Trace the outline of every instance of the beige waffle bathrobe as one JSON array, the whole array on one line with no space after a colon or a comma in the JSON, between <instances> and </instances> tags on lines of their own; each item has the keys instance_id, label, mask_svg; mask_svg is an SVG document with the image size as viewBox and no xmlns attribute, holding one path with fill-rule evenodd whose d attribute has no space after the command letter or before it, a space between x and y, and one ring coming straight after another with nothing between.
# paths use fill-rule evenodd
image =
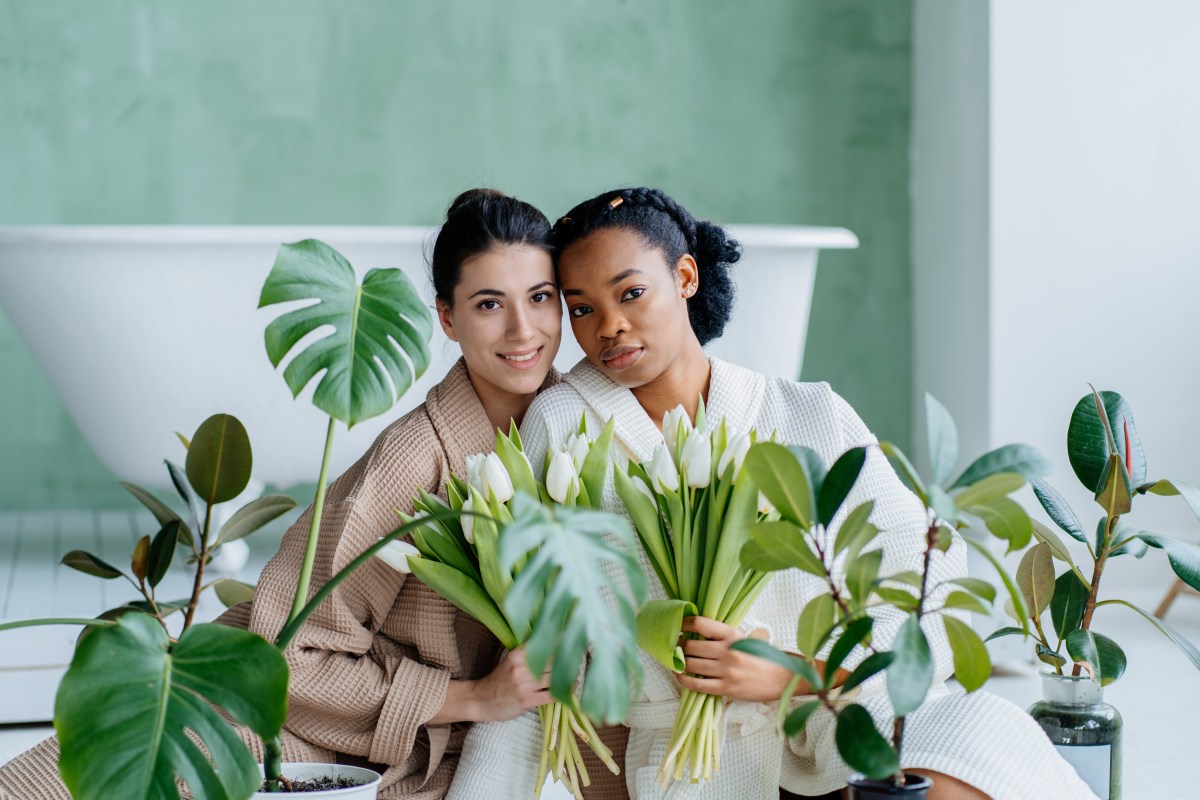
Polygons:
<instances>
[{"instance_id":1,"label":"beige waffle bathrobe","mask_svg":"<svg viewBox=\"0 0 1200 800\"><path fill-rule=\"evenodd\" d=\"M845 785L850 771L835 753L833 716L822 710L810 721L806 733L785 743L775 732L771 705L736 701L729 706L720 771L712 783L675 783L666 793L655 783L678 703L678 686L670 673L643 653L644 679L641 696L630 711L626 772L629 795L637 800L664 798L695 800L762 800L778 798L780 787L802 795L822 795ZM932 620L924 628L936 659L936 682L928 704L909 718L904 750L905 767L930 769L960 778L999 800L1032 800L1052 792L1057 799L1086 800L1094 797L1028 716L1014 705L987 693L949 693L943 683L952 671L952 656L941 624ZM848 404L823 383L801 383L771 378L713 358L706 414L711 425L724 417L731 435L755 429L816 450L828 464L850 447L876 441ZM585 359L535 401L525 418L521 433L532 465L542 465L547 448L561 444L586 411L591 431L615 417L615 459L622 467L628 459L649 460L663 436L630 393L605 377ZM536 720L528 715L509 722L475 725L469 734L449 798L455 800L520 796L521 788L530 784L537 759ZM875 448L843 509L875 499L872 521L882 530L883 574L921 567L926 520L923 506L902 485L880 452ZM824 590L820 580L796 569L777 574L753 607L743 629L767 628L776 647L794 651L796 621L806 602ZM958 540L946 554L934 557L930 584L966 574L965 546ZM888 733L890 709L881 675L864 685L861 699ZM904 617L897 611L881 611L876 615L875 642L890 643ZM607 510L624 513L610 482L603 503ZM643 554L641 563L652 585L652 597L664 594ZM865 655L859 651L846 663L850 669ZM845 513L844 509L829 527L835 533Z\"/></svg>"},{"instance_id":2,"label":"beige waffle bathrobe","mask_svg":"<svg viewBox=\"0 0 1200 800\"><path fill-rule=\"evenodd\" d=\"M286 761L333 761L371 765L384 774L379 797L433 800L446 796L468 724L426 725L442 707L450 679L481 679L494 668L503 650L488 630L419 583L373 559L344 581L298 633L286 654L292 672L284 754ZM429 392L425 403L385 429L359 461L329 487L312 580L313 592L364 549L400 524L395 508L412 513L411 498L421 489L440 494L450 472L465 475L466 456L494 450L495 434L461 361ZM311 507L287 532L276 555L264 568L253 604L232 608L221 620L273 638L286 621L299 572L311 517ZM57 772L57 741L49 739L0 768L0 797L22 800L70 800ZM606 800L625 794L618 778L588 796ZM257 755L261 755L257 738L242 730ZM557 382L558 374L552 371L546 385ZM606 773L596 760L593 774Z\"/></svg>"}]
</instances>

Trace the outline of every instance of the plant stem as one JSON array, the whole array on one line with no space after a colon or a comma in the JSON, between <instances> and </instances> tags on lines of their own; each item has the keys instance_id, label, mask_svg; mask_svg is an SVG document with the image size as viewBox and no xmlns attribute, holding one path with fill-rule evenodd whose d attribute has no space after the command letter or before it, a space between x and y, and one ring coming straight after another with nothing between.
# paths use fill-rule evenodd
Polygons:
<instances>
[{"instance_id":1,"label":"plant stem","mask_svg":"<svg viewBox=\"0 0 1200 800\"><path fill-rule=\"evenodd\" d=\"M303 564L288 621L296 618L307 601L312 570L319 537L319 528L323 510L330 457L335 426L335 419L330 417L328 425L323 456Z\"/></svg>"},{"instance_id":2,"label":"plant stem","mask_svg":"<svg viewBox=\"0 0 1200 800\"><path fill-rule=\"evenodd\" d=\"M272 793L281 791L279 784L283 779L282 772L282 742L280 737L276 736L269 740L263 740L264 750L263 769L266 782L267 782L266 791Z\"/></svg>"},{"instance_id":3,"label":"plant stem","mask_svg":"<svg viewBox=\"0 0 1200 800\"><path fill-rule=\"evenodd\" d=\"M1080 626L1080 630L1089 630L1097 602L1098 591L1104 565L1111 551L1111 544L1113 536L1119 517L1109 514L1105 528L1105 534L1095 561L1092 580ZM1072 676L1077 677L1081 674L1081 667L1077 663L1072 670Z\"/></svg>"},{"instance_id":4,"label":"plant stem","mask_svg":"<svg viewBox=\"0 0 1200 800\"><path fill-rule=\"evenodd\" d=\"M28 627L58 625L78 625L100 627L110 627L115 625L115 621L98 619L68 618L38 618L40 619L21 620L0 624L0 631Z\"/></svg>"},{"instance_id":5,"label":"plant stem","mask_svg":"<svg viewBox=\"0 0 1200 800\"><path fill-rule=\"evenodd\" d=\"M937 540L937 534L940 526L935 518L928 528L926 535L926 542L921 579L921 584L917 608L915 612L918 626L924 613L924 606L927 598L929 573L932 556ZM906 720L904 716L894 718L892 738L893 747L897 756L898 770L894 777L894 782L897 787L903 787L904 783L902 760L902 750L903 738Z\"/></svg>"},{"instance_id":6,"label":"plant stem","mask_svg":"<svg viewBox=\"0 0 1200 800\"><path fill-rule=\"evenodd\" d=\"M206 509L199 557L191 596L189 602L182 630L185 631L191 626L202 589L204 572L209 553L209 538L213 504L210 499L206 505Z\"/></svg>"}]
</instances>

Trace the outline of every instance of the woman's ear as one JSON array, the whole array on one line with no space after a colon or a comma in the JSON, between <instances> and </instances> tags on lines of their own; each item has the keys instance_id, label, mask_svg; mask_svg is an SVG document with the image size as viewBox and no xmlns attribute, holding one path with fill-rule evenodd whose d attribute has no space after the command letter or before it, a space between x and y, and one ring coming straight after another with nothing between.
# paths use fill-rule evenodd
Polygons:
<instances>
[{"instance_id":1,"label":"woman's ear","mask_svg":"<svg viewBox=\"0 0 1200 800\"><path fill-rule=\"evenodd\" d=\"M435 300L435 305L440 325L447 336L451 341L458 342L454 329L450 306L440 298Z\"/></svg>"},{"instance_id":2,"label":"woman's ear","mask_svg":"<svg viewBox=\"0 0 1200 800\"><path fill-rule=\"evenodd\" d=\"M694 296L699 287L699 268L692 255L685 253L677 260L675 271L676 282L682 297L686 299Z\"/></svg>"}]
</instances>

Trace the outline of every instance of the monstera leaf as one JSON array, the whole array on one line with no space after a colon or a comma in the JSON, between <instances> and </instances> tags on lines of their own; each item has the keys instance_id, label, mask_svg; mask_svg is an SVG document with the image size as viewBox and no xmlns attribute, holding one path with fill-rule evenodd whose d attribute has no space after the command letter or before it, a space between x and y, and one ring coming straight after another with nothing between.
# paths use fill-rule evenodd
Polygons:
<instances>
[{"instance_id":1,"label":"monstera leaf","mask_svg":"<svg viewBox=\"0 0 1200 800\"><path fill-rule=\"evenodd\" d=\"M398 269L374 269L368 272L360 286L349 262L333 248L315 239L282 245L260 296L259 308L285 302L317 301L284 313L268 325L265 334L268 356L275 367L306 336L331 325L334 330L297 353L283 372L294 397L320 372L325 371L314 393L313 402L320 409L349 427L387 411L428 367L430 359L428 343L433 329L430 314L406 275Z\"/></svg>"},{"instance_id":2,"label":"monstera leaf","mask_svg":"<svg viewBox=\"0 0 1200 800\"><path fill-rule=\"evenodd\" d=\"M585 656L589 655L580 699L583 709L594 719L610 724L624 719L640 669L636 636L636 609L646 597L646 580L635 557L634 535L626 519L598 511L560 507L550 509L526 494L518 494L513 503L513 520L498 543L501 567L510 571L519 560L529 557L504 599L504 609L515 626L533 629L526 645L530 669L539 675L552 660L551 693L560 701L569 698ZM630 589L621 588L605 569L605 563L614 565ZM606 542L605 533L616 536L621 547ZM587 654L589 642L597 645Z\"/></svg>"},{"instance_id":3,"label":"monstera leaf","mask_svg":"<svg viewBox=\"0 0 1200 800\"><path fill-rule=\"evenodd\" d=\"M279 651L256 634L215 624L193 625L172 645L162 625L150 615L128 612L113 626L96 630L81 642L56 698L55 723L61 744L60 773L76 800L124 798L179 798L176 777L183 779L196 797L245 799L258 788L261 778L255 759L233 728L212 707L216 706L263 738L277 736L285 717L288 668ZM186 734L189 729L203 742L203 750Z\"/></svg>"}]
</instances>

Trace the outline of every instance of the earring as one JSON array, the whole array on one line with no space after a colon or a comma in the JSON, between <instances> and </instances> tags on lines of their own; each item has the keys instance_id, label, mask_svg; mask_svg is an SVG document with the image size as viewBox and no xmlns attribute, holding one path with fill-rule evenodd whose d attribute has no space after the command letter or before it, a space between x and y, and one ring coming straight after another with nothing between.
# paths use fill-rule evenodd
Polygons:
<instances>
[{"instance_id":1,"label":"earring","mask_svg":"<svg viewBox=\"0 0 1200 800\"><path fill-rule=\"evenodd\" d=\"M695 293L697 287L695 283L692 283L685 287L684 296L686 298L692 297Z\"/></svg>"}]
</instances>

